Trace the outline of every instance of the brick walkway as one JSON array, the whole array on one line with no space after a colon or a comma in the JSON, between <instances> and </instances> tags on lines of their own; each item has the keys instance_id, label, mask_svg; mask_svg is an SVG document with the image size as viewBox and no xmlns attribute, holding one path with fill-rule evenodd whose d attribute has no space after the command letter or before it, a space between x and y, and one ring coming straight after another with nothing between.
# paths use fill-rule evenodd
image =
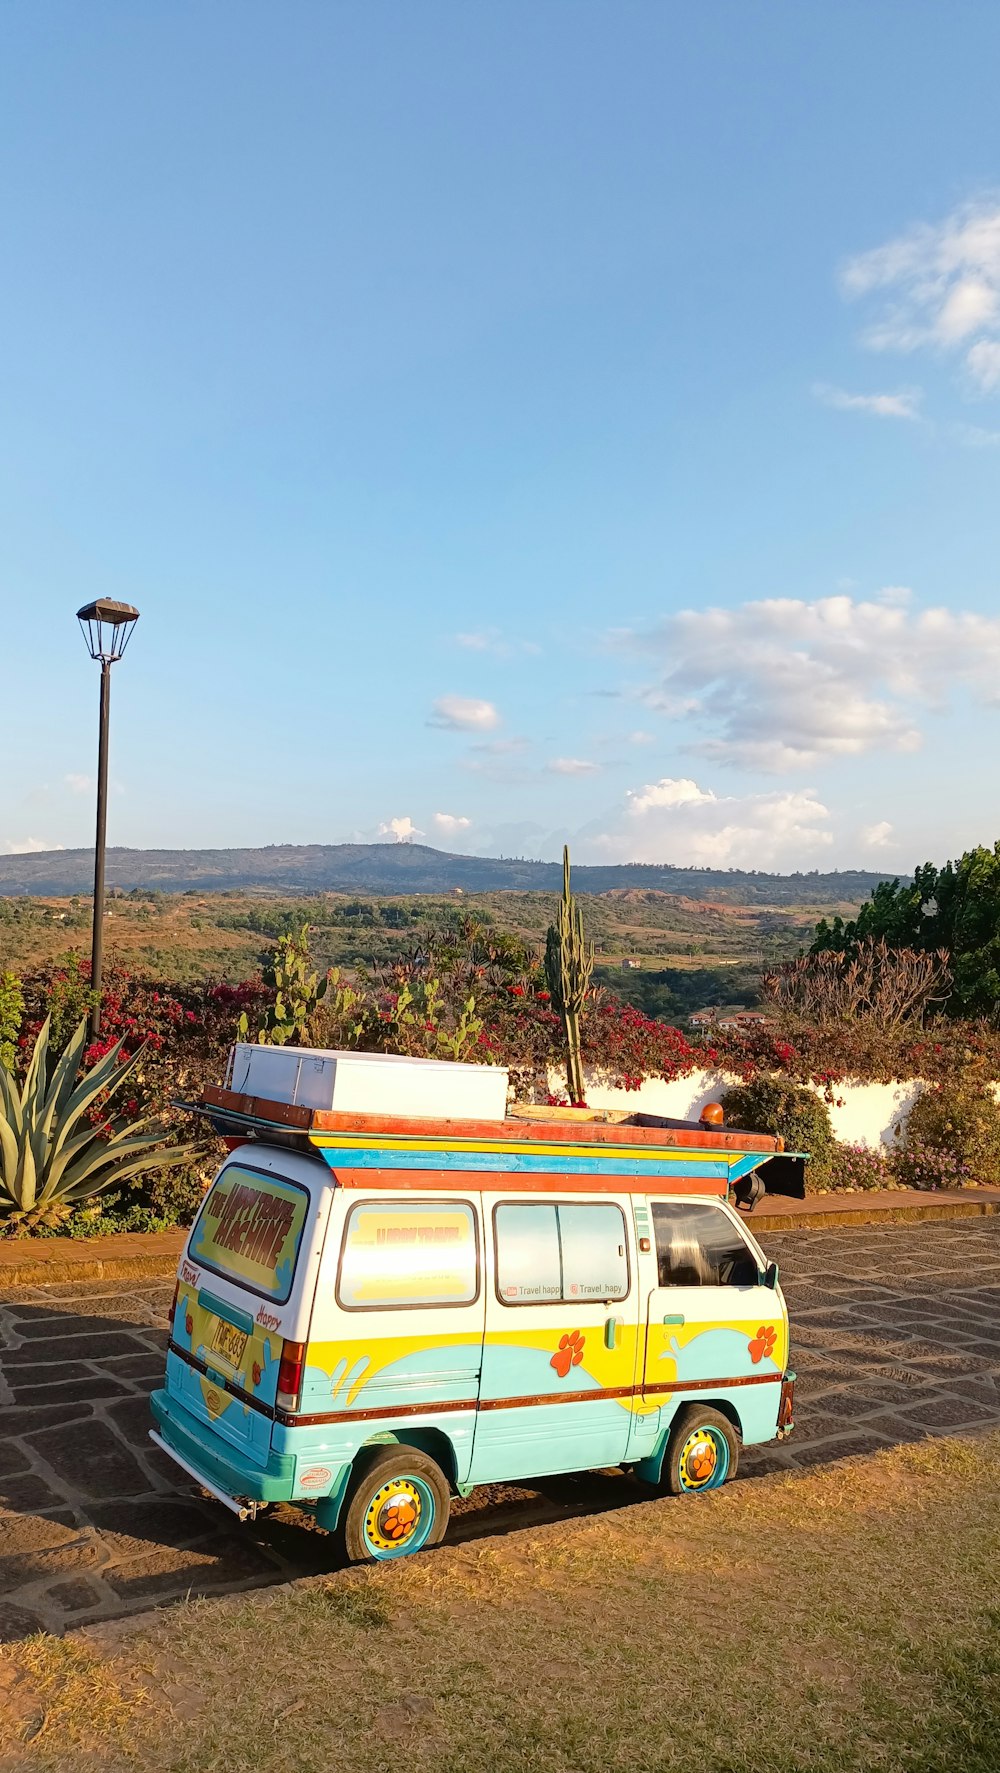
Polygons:
<instances>
[{"instance_id":1,"label":"brick walkway","mask_svg":"<svg viewBox=\"0 0 1000 1773\"><path fill-rule=\"evenodd\" d=\"M254 1587L334 1568L331 1540L288 1509L243 1528L219 1506L179 1487L180 1472L148 1442L146 1394L161 1377L171 1284L151 1279L126 1285L97 1280L61 1286L13 1288L0 1295L0 1639L113 1617L188 1595ZM1000 1425L1000 1219L788 1233L767 1237L768 1252L779 1260L793 1325L793 1359L799 1378L796 1434L788 1445L745 1454L745 1475L799 1467L938 1433L966 1432ZM626 1506L635 1492L622 1478L589 1475L545 1482L541 1487L479 1491L457 1508L449 1538L475 1538L575 1512Z\"/></svg>"}]
</instances>

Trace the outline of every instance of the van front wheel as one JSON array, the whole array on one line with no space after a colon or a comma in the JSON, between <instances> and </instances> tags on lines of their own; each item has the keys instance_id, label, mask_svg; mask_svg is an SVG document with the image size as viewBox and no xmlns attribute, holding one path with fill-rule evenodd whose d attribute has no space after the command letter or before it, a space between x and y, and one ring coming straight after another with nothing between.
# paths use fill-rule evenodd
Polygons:
<instances>
[{"instance_id":1,"label":"van front wheel","mask_svg":"<svg viewBox=\"0 0 1000 1773\"><path fill-rule=\"evenodd\" d=\"M672 1427L662 1471L661 1486L671 1494L699 1494L716 1489L736 1474L739 1454L739 1440L733 1424L720 1411L691 1404L680 1411Z\"/></svg>"},{"instance_id":2,"label":"van front wheel","mask_svg":"<svg viewBox=\"0 0 1000 1773\"><path fill-rule=\"evenodd\" d=\"M345 1555L352 1562L375 1562L398 1558L439 1543L444 1537L450 1513L450 1485L436 1462L420 1450L395 1444L377 1447L370 1455L362 1455L348 1494L341 1520L340 1534Z\"/></svg>"}]
</instances>

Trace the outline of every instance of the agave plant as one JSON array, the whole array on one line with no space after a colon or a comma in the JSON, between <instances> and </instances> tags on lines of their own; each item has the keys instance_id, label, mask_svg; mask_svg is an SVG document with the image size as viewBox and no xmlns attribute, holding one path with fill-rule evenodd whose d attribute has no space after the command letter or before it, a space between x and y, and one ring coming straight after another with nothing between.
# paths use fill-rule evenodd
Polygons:
<instances>
[{"instance_id":1,"label":"agave plant","mask_svg":"<svg viewBox=\"0 0 1000 1773\"><path fill-rule=\"evenodd\" d=\"M141 1050L119 1064L120 1039L88 1070L82 1070L88 1022L82 1021L53 1066L50 1062L48 1018L37 1037L23 1085L19 1087L12 1072L0 1064L0 1222L16 1222L20 1228L61 1223L78 1203L110 1186L150 1170L173 1166L191 1156L194 1147L163 1147L164 1130L153 1115L125 1121L110 1104L141 1058ZM96 1123L91 1111L99 1104L101 1118Z\"/></svg>"}]
</instances>

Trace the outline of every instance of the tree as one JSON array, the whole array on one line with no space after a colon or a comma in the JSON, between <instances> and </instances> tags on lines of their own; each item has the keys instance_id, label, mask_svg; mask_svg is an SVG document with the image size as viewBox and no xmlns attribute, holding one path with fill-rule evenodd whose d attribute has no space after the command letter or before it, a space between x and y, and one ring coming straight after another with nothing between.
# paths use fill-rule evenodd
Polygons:
<instances>
[{"instance_id":1,"label":"tree","mask_svg":"<svg viewBox=\"0 0 1000 1773\"><path fill-rule=\"evenodd\" d=\"M908 947L891 947L884 938L863 937L845 952L826 948L798 958L762 975L761 988L765 1001L780 1010L814 1023L864 1021L884 1029L897 1028L908 1022L920 1023L950 997L952 974L947 950L918 950Z\"/></svg>"},{"instance_id":2,"label":"tree","mask_svg":"<svg viewBox=\"0 0 1000 1773\"><path fill-rule=\"evenodd\" d=\"M824 919L817 927L810 954L834 951L854 955L865 941L885 941L890 948L930 951L947 950L955 980L946 1008L950 1015L996 1019L1000 1013L1000 841L991 850L980 845L940 868L928 862L916 870L911 883L895 881L879 883L854 920Z\"/></svg>"}]
</instances>

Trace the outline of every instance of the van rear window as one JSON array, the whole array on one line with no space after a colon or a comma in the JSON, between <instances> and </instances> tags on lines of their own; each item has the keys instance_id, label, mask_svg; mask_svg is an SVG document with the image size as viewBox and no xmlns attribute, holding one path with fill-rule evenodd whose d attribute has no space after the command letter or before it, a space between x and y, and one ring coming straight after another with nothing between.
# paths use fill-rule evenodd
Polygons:
<instances>
[{"instance_id":1,"label":"van rear window","mask_svg":"<svg viewBox=\"0 0 1000 1773\"><path fill-rule=\"evenodd\" d=\"M288 1300L309 1202L308 1192L296 1184L231 1163L222 1171L206 1199L190 1240L189 1258L266 1298L282 1303Z\"/></svg>"}]
</instances>

